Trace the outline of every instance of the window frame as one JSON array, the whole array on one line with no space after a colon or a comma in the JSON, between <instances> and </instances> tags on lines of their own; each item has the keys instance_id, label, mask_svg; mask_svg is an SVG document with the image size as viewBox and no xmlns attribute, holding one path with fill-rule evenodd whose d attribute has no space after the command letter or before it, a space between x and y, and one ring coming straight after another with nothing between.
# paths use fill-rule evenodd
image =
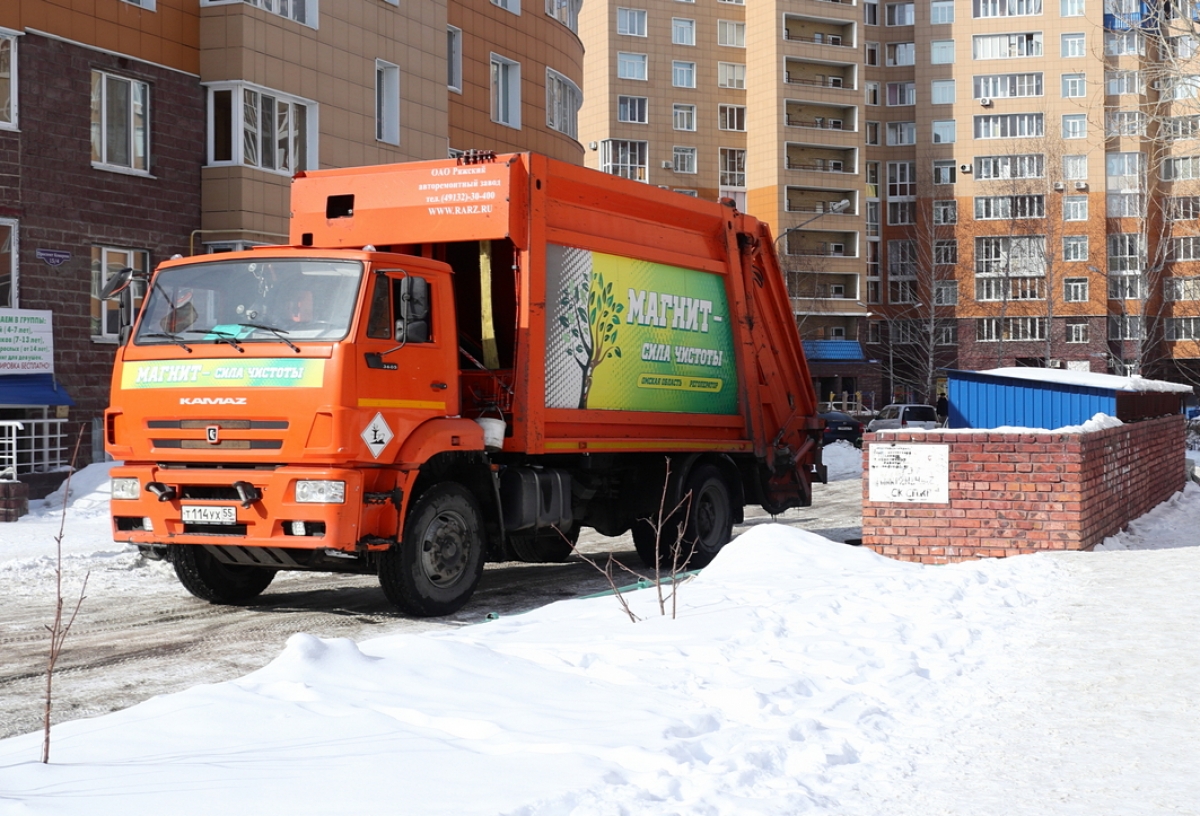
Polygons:
<instances>
[{"instance_id":1,"label":"window frame","mask_svg":"<svg viewBox=\"0 0 1200 816\"><path fill-rule=\"evenodd\" d=\"M0 285L7 276L8 286L8 304L0 300L0 308L19 308L20 280L19 270L20 244L19 220L14 218L0 217L0 228L8 228L8 242L0 241L0 250L7 246L7 253L9 260L8 269L0 269ZM0 292L4 287L0 286Z\"/></svg>"},{"instance_id":2,"label":"window frame","mask_svg":"<svg viewBox=\"0 0 1200 816\"><path fill-rule=\"evenodd\" d=\"M145 279L151 271L149 250L96 244L91 244L90 300L91 304L89 335L93 343L117 343L120 339L120 312L122 304L134 306L134 314L145 292ZM104 274L106 269L114 266L118 268L130 267L144 275L134 279L129 288L118 297L103 301L99 296L104 285L111 276ZM112 331L107 330L111 317L115 325ZM120 261L114 261L110 256L120 256Z\"/></svg>"},{"instance_id":3,"label":"window frame","mask_svg":"<svg viewBox=\"0 0 1200 816\"><path fill-rule=\"evenodd\" d=\"M19 67L18 50L19 37L17 33L0 28L0 54L7 53L8 65L8 74L6 79L7 99L0 97L0 130L17 130L19 126L19 80L18 71Z\"/></svg>"},{"instance_id":4,"label":"window frame","mask_svg":"<svg viewBox=\"0 0 1200 816\"><path fill-rule=\"evenodd\" d=\"M581 89L569 78L551 68L546 67L546 124L548 129L561 133L573 139L578 139L578 113L582 106L583 97Z\"/></svg>"},{"instance_id":5,"label":"window frame","mask_svg":"<svg viewBox=\"0 0 1200 816\"><path fill-rule=\"evenodd\" d=\"M632 81L648 82L648 57L647 53L617 51L617 78ZM640 66L640 77L621 72L631 66Z\"/></svg>"},{"instance_id":6,"label":"window frame","mask_svg":"<svg viewBox=\"0 0 1200 816\"><path fill-rule=\"evenodd\" d=\"M638 124L649 124L648 109L649 98L645 96L639 96L620 94L617 97L617 108L618 114L617 121L621 123ZM641 113L641 118L628 118L627 113L630 109L631 103L639 110L635 111Z\"/></svg>"},{"instance_id":7,"label":"window frame","mask_svg":"<svg viewBox=\"0 0 1200 816\"><path fill-rule=\"evenodd\" d=\"M672 45L691 46L696 46L696 23L695 19L673 17L671 24Z\"/></svg>"},{"instance_id":8,"label":"window frame","mask_svg":"<svg viewBox=\"0 0 1200 816\"><path fill-rule=\"evenodd\" d=\"M92 167L96 169L145 176L150 175L152 158L151 154L152 110L149 83L144 81L99 69L91 69L91 133ZM128 85L127 108L124 114L127 142L125 146L129 156L129 164L122 164L114 160L109 149L110 129L110 82ZM138 131L137 102L135 98L137 89L141 90L143 112L141 116L141 136L136 135ZM143 155L138 158L138 147ZM101 96L97 100L97 88Z\"/></svg>"},{"instance_id":9,"label":"window frame","mask_svg":"<svg viewBox=\"0 0 1200 816\"><path fill-rule=\"evenodd\" d=\"M746 132L746 106L726 103L720 103L718 106L718 130L733 132ZM741 127L728 127L731 114L735 124L740 123Z\"/></svg>"},{"instance_id":10,"label":"window frame","mask_svg":"<svg viewBox=\"0 0 1200 816\"><path fill-rule=\"evenodd\" d=\"M522 104L522 67L520 62L491 51L489 58L489 76L491 121L518 131L522 128L521 112Z\"/></svg>"},{"instance_id":11,"label":"window frame","mask_svg":"<svg viewBox=\"0 0 1200 816\"><path fill-rule=\"evenodd\" d=\"M617 34L621 36L630 36L646 38L648 34L648 10L629 7L617 7ZM630 30L631 28L640 30ZM630 26L631 21L634 25Z\"/></svg>"},{"instance_id":12,"label":"window frame","mask_svg":"<svg viewBox=\"0 0 1200 816\"><path fill-rule=\"evenodd\" d=\"M463 33L461 28L447 24L447 88L453 93L463 94L463 75L462 71L463 43Z\"/></svg>"},{"instance_id":13,"label":"window frame","mask_svg":"<svg viewBox=\"0 0 1200 816\"><path fill-rule=\"evenodd\" d=\"M672 129L677 131L686 132L696 132L697 105L688 103L672 103ZM679 127L680 115L690 117L690 127Z\"/></svg>"},{"instance_id":14,"label":"window frame","mask_svg":"<svg viewBox=\"0 0 1200 816\"><path fill-rule=\"evenodd\" d=\"M400 146L401 122L401 80L400 67L392 62L376 58L375 110L376 114L376 141L395 146Z\"/></svg>"},{"instance_id":15,"label":"window frame","mask_svg":"<svg viewBox=\"0 0 1200 816\"><path fill-rule=\"evenodd\" d=\"M675 173L686 174L698 174L698 152L696 147L680 146L673 146L673 153L672 168ZM690 157L689 165L691 169L680 169L680 156Z\"/></svg>"},{"instance_id":16,"label":"window frame","mask_svg":"<svg viewBox=\"0 0 1200 816\"><path fill-rule=\"evenodd\" d=\"M696 89L696 64L694 61L672 60L672 87L679 88L692 89ZM681 83L680 79L685 80Z\"/></svg>"},{"instance_id":17,"label":"window frame","mask_svg":"<svg viewBox=\"0 0 1200 816\"><path fill-rule=\"evenodd\" d=\"M226 81L205 84L208 116L206 154L208 166L241 166L276 174L292 176L297 171L317 166L319 129L318 124L319 107L316 102L243 81ZM291 160L289 167L264 167L261 160L262 146L262 133L257 133L258 163L247 162L245 154L246 134L245 114L247 93L257 94L256 109L261 113L263 95L274 100L276 113L281 103L288 105L288 120L292 127L289 136L289 153ZM216 97L217 93L230 93L232 109L227 115L231 139L229 159L216 160ZM303 124L297 122L297 111L303 108ZM278 140L273 146L278 159Z\"/></svg>"}]
</instances>

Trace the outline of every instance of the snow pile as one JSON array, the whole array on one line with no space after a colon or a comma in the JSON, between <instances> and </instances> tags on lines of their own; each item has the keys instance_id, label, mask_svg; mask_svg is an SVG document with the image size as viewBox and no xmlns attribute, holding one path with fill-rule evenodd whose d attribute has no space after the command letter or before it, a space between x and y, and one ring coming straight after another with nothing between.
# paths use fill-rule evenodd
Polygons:
<instances>
[{"instance_id":1,"label":"snow pile","mask_svg":"<svg viewBox=\"0 0 1200 816\"><path fill-rule=\"evenodd\" d=\"M37 515L56 514L61 512L65 503L77 515L108 515L111 495L111 469L120 463L114 462L104 462L90 465L73 474L56 490L40 502L31 502L31 512Z\"/></svg>"},{"instance_id":2,"label":"snow pile","mask_svg":"<svg viewBox=\"0 0 1200 816\"><path fill-rule=\"evenodd\" d=\"M1100 373L1075 371L1067 369L1057 369L1030 367L1008 367L980 371L977 373L1009 378L1131 392L1190 393L1194 390L1192 386L1167 381L1147 379L1136 375L1127 377Z\"/></svg>"},{"instance_id":3,"label":"snow pile","mask_svg":"<svg viewBox=\"0 0 1200 816\"><path fill-rule=\"evenodd\" d=\"M863 471L863 451L844 440L839 440L822 448L822 461L827 470L827 480L832 482L848 479L860 479Z\"/></svg>"}]
</instances>

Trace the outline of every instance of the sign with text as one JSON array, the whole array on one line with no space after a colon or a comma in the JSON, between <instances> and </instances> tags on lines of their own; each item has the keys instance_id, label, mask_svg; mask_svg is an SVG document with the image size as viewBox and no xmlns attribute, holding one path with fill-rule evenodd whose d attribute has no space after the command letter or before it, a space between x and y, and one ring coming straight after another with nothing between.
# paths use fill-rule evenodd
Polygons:
<instances>
[{"instance_id":1,"label":"sign with text","mask_svg":"<svg viewBox=\"0 0 1200 816\"><path fill-rule=\"evenodd\" d=\"M46 310L0 309L0 375L53 373L54 369L52 311Z\"/></svg>"},{"instance_id":2,"label":"sign with text","mask_svg":"<svg viewBox=\"0 0 1200 816\"><path fill-rule=\"evenodd\" d=\"M949 503L949 446L944 444L886 444L874 443L869 448L869 500L873 502L918 503Z\"/></svg>"}]
</instances>

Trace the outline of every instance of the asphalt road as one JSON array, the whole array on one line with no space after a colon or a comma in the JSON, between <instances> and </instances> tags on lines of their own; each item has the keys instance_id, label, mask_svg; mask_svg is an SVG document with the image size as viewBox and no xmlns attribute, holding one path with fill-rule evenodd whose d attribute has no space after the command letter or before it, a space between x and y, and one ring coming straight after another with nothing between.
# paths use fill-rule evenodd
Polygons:
<instances>
[{"instance_id":1,"label":"asphalt road","mask_svg":"<svg viewBox=\"0 0 1200 816\"><path fill-rule=\"evenodd\" d=\"M169 565L154 562L138 566L154 573L150 581L141 580L136 593L89 593L58 662L54 682L53 722L90 717L126 708L153 696L173 692L201 683L215 683L239 677L272 661L293 633L304 632L327 638L344 637L360 640L390 634L444 629L479 623L491 614L512 615L558 600L609 589L607 579L578 556L563 564L489 563L477 593L463 610L447 618L411 619L389 606L374 577L283 572L255 603L243 607L215 606L191 597L179 586ZM33 608L21 598L0 597L0 738L39 730L43 723L48 641L46 608ZM853 479L816 486L814 505L773 518L759 507L746 507L746 520L734 533L774 521L805 529L839 542L861 537L861 482ZM643 570L628 536L607 539L588 529L580 536L580 552L613 555L634 570Z\"/></svg>"}]
</instances>

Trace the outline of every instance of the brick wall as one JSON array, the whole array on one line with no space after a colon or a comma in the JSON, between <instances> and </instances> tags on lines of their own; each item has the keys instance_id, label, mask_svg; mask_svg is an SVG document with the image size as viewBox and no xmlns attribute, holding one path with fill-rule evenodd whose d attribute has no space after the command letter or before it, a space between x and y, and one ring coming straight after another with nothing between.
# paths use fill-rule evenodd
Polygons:
<instances>
[{"instance_id":1,"label":"brick wall","mask_svg":"<svg viewBox=\"0 0 1200 816\"><path fill-rule=\"evenodd\" d=\"M945 563L985 557L1001 557L1050 550L1088 550L1184 487L1185 479L1184 417L1168 416L1085 433L976 431L972 432L888 432L865 435L863 451L864 460L863 545L892 558L928 563ZM949 502L945 504L870 501L869 469L871 445L890 443L949 445Z\"/></svg>"}]
</instances>

